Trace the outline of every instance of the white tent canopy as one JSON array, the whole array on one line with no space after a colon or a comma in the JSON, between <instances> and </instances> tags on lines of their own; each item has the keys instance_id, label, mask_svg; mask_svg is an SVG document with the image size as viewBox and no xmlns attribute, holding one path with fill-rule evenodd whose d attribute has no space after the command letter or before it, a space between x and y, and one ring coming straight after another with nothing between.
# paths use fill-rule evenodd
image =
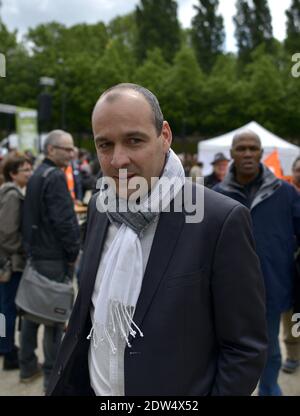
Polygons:
<instances>
[{"instance_id":1,"label":"white tent canopy","mask_svg":"<svg viewBox=\"0 0 300 416\"><path fill-rule=\"evenodd\" d=\"M245 130L250 130L257 134L260 137L264 151L263 159L275 150L278 150L281 166L285 175L291 175L291 168L294 161L300 154L300 148L286 141L272 133L254 121L253 121L238 129L217 137L199 142L198 147L198 160L204 162L203 174L206 175L212 172L211 162L213 161L215 153L222 152L230 159L230 151L232 140L235 134L239 133Z\"/></svg>"}]
</instances>

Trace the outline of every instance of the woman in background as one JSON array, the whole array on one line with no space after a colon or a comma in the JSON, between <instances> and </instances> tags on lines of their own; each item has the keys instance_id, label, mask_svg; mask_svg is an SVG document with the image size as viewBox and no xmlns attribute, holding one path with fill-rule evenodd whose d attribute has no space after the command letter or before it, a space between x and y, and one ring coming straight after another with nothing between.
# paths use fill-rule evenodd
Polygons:
<instances>
[{"instance_id":1,"label":"woman in background","mask_svg":"<svg viewBox=\"0 0 300 416\"><path fill-rule=\"evenodd\" d=\"M21 216L22 204L24 197L24 191L32 172L32 167L30 162L23 156L16 155L9 156L3 162L2 170L4 178L4 182L0 187L0 260L9 260L11 265L11 272L9 280L4 282L0 282L0 313L4 315L5 325L5 337L0 337L0 354L4 356L3 366L3 370L11 370L19 368L18 361L18 350L15 344L15 327L16 313L15 298L20 279L25 265L25 259L22 245L21 230Z\"/></svg>"}]
</instances>

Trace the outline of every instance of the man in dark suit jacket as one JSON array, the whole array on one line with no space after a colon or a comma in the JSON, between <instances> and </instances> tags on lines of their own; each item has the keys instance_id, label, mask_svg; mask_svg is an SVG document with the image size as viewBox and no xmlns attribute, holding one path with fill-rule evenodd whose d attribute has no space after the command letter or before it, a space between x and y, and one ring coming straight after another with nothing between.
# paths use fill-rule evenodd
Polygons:
<instances>
[{"instance_id":1,"label":"man in dark suit jacket","mask_svg":"<svg viewBox=\"0 0 300 416\"><path fill-rule=\"evenodd\" d=\"M184 187L198 204L197 193L201 188L204 195L203 219L193 223L187 220L186 200L177 197L156 218L157 224L150 223L144 234L138 234L142 243L144 267L142 282L132 321L138 330L130 332L121 352L116 348L114 354L108 353L112 345L101 339L99 346L92 335L97 317L97 292L101 291L101 279L105 279L105 267L110 260L107 254L112 246L111 233L115 217L98 211L98 194L93 197L89 205L88 224L81 271L81 284L76 302L47 393L49 395L195 395L250 395L255 388L264 366L267 346L263 281L251 231L251 222L248 210L237 202L186 180ZM127 180L136 175L147 180L165 175L170 157L171 129L163 117L156 97L146 89L132 84L121 84L110 89L101 96L93 112L93 127L97 151L103 174L119 182L118 170L127 168ZM131 227L129 217L123 218L120 232L126 220L126 228ZM128 259L135 266L138 257ZM127 250L123 243L119 250Z\"/></svg>"}]
</instances>

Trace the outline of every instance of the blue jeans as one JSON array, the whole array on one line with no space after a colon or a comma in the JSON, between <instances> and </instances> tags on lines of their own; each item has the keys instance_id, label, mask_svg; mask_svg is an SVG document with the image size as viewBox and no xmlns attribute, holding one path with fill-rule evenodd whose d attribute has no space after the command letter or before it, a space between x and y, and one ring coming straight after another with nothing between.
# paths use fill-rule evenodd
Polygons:
<instances>
[{"instance_id":1,"label":"blue jeans","mask_svg":"<svg viewBox=\"0 0 300 416\"><path fill-rule=\"evenodd\" d=\"M18 287L22 274L21 272L13 272L11 278L8 282L4 283L0 283L0 312L5 316L6 328L6 337L0 337L0 353L5 354L10 352L14 349L15 339L15 324L17 312L16 308L15 301L16 294Z\"/></svg>"},{"instance_id":2,"label":"blue jeans","mask_svg":"<svg viewBox=\"0 0 300 416\"><path fill-rule=\"evenodd\" d=\"M280 323L281 313L276 311L267 311L267 318L268 342L268 346L267 361L264 370L260 379L259 387L258 392L259 396L281 396L282 392L280 387L278 383L278 379L279 373L281 366L281 354L279 340Z\"/></svg>"}]
</instances>

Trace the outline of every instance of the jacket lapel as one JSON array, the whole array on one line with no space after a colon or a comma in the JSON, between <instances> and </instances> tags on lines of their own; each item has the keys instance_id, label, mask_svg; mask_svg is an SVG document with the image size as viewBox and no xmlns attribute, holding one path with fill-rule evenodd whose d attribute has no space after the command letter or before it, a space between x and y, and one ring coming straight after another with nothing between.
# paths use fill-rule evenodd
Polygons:
<instances>
[{"instance_id":1,"label":"jacket lapel","mask_svg":"<svg viewBox=\"0 0 300 416\"><path fill-rule=\"evenodd\" d=\"M161 213L159 221L154 238L148 261L145 272L140 295L137 304L135 313L133 318L136 324L140 326L147 311L152 301L156 291L166 271L174 251L178 239L184 223L185 215L182 213L170 212L168 213Z\"/></svg>"},{"instance_id":2,"label":"jacket lapel","mask_svg":"<svg viewBox=\"0 0 300 416\"><path fill-rule=\"evenodd\" d=\"M90 225L91 232L89 234L89 239L85 248L84 261L82 262L85 266L81 273L80 292L84 293L84 299L82 303L82 319L85 320L86 314L90 307L91 299L93 292L98 269L101 255L107 232L109 223L107 216L96 211L94 213L94 218Z\"/></svg>"}]
</instances>

